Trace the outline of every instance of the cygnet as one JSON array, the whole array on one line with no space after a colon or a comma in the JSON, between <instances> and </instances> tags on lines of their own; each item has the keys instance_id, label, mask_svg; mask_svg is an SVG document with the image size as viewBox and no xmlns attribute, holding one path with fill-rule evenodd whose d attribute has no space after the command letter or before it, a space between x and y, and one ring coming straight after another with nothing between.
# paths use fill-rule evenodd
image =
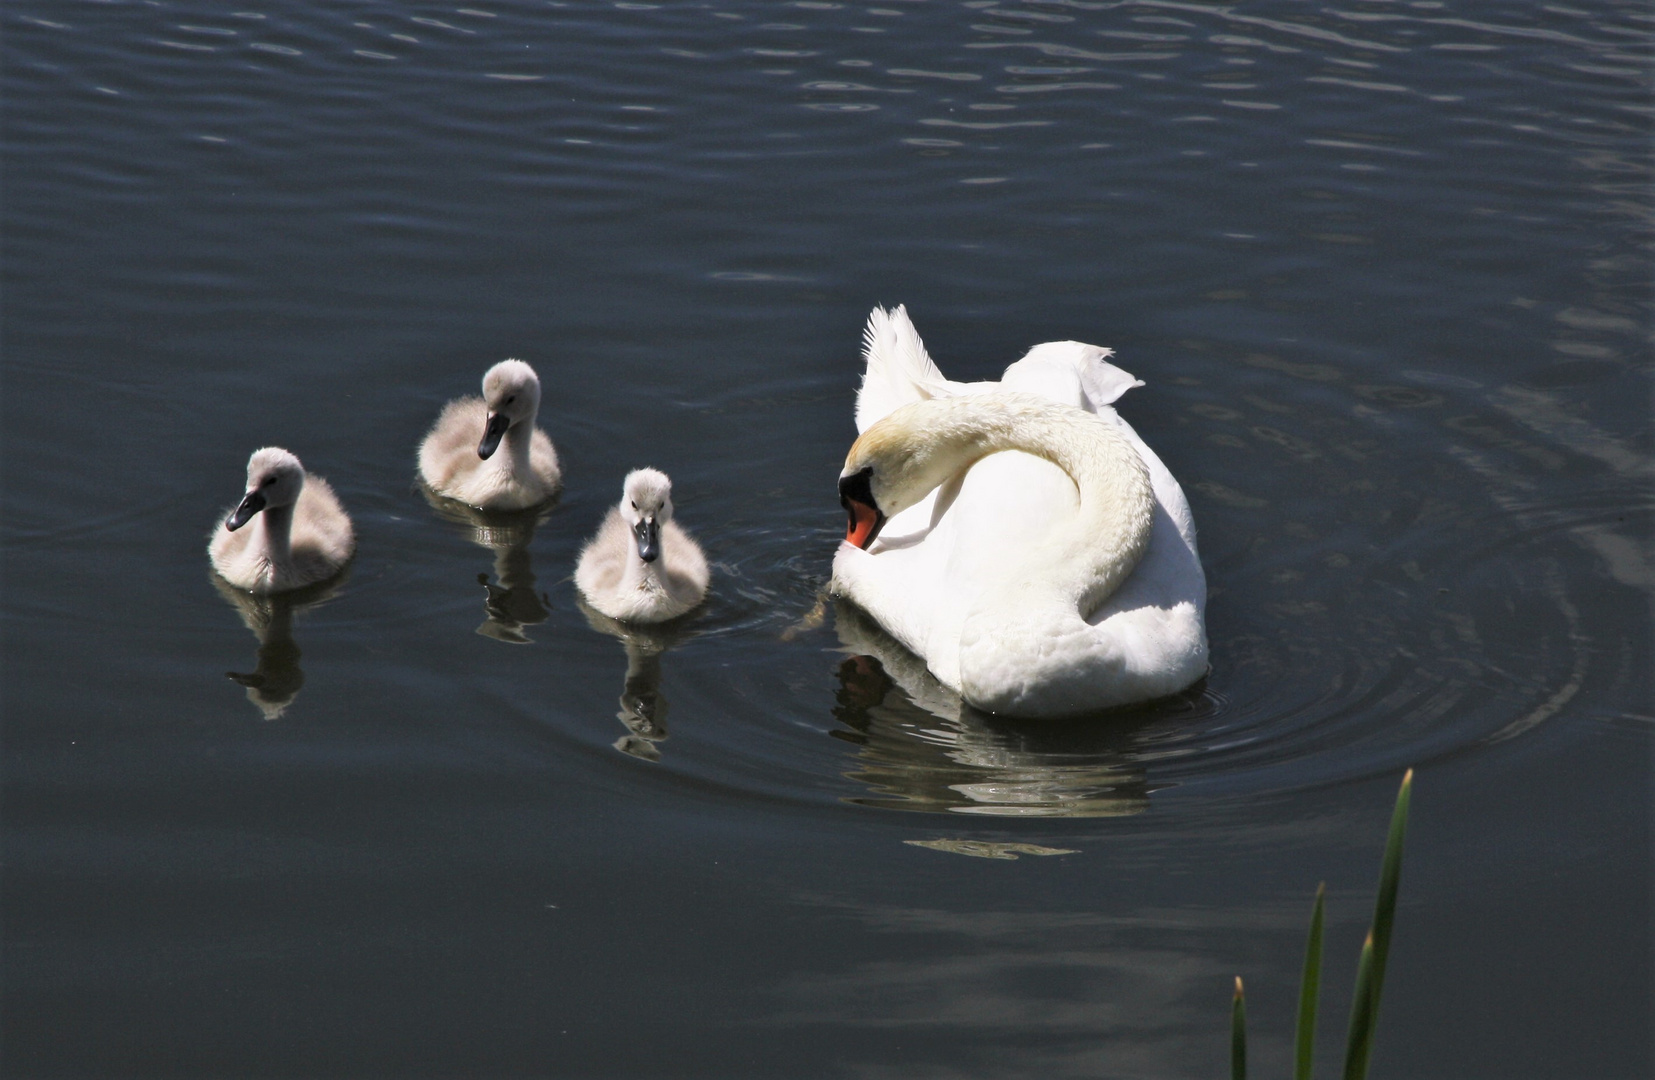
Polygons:
<instances>
[{"instance_id":1,"label":"cygnet","mask_svg":"<svg viewBox=\"0 0 1655 1080\"><path fill-rule=\"evenodd\" d=\"M658 470L645 468L631 472L624 481L622 501L610 510L599 530L582 551L575 576L576 585L594 609L622 622L654 623L676 618L698 605L705 596L709 578L708 564L698 544L674 521L670 479Z\"/></svg>"},{"instance_id":2,"label":"cygnet","mask_svg":"<svg viewBox=\"0 0 1655 1080\"><path fill-rule=\"evenodd\" d=\"M248 462L246 495L215 530L208 548L213 567L230 584L254 593L267 594L297 589L331 578L343 568L353 554L355 541L352 524L329 484L319 476L308 475L297 457L283 448L267 447L254 451Z\"/></svg>"},{"instance_id":3,"label":"cygnet","mask_svg":"<svg viewBox=\"0 0 1655 1080\"><path fill-rule=\"evenodd\" d=\"M562 485L556 452L548 436L536 426L541 387L533 368L521 360L509 359L492 366L483 378L483 398L465 397L449 401L421 445L419 455L420 475L433 492L485 510L517 510L540 504L555 495Z\"/></svg>"}]
</instances>

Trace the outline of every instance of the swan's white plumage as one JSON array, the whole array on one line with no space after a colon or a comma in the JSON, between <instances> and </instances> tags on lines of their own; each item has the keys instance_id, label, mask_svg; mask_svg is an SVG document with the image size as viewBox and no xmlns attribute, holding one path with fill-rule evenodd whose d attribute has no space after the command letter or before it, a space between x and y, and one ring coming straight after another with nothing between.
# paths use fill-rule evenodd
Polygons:
<instances>
[{"instance_id":1,"label":"swan's white plumage","mask_svg":"<svg viewBox=\"0 0 1655 1080\"><path fill-rule=\"evenodd\" d=\"M699 545L673 519L670 479L656 469L639 469L626 476L621 503L611 508L595 536L582 549L574 582L593 609L622 622L654 623L676 618L698 605L705 596L710 576L708 565ZM652 521L658 530L659 555L651 562L640 556L637 526Z\"/></svg>"},{"instance_id":2,"label":"swan's white plumage","mask_svg":"<svg viewBox=\"0 0 1655 1080\"><path fill-rule=\"evenodd\" d=\"M209 554L214 568L230 585L259 594L282 592L321 582L336 575L350 559L355 545L353 525L330 486L322 477L307 474L298 458L282 448L266 447L254 452L248 463L247 498L259 492L263 506L233 532L228 526L237 508L225 514L210 539Z\"/></svg>"},{"instance_id":3,"label":"swan's white plumage","mask_svg":"<svg viewBox=\"0 0 1655 1080\"><path fill-rule=\"evenodd\" d=\"M856 423L860 432L901 406L914 401L954 395L962 391L964 385L947 381L929 356L903 306L888 311L876 307L871 314L864 332L864 353L867 363L856 405Z\"/></svg>"},{"instance_id":4,"label":"swan's white plumage","mask_svg":"<svg viewBox=\"0 0 1655 1080\"><path fill-rule=\"evenodd\" d=\"M857 426L863 432L908 403L979 395L1028 394L1084 410L1114 431L1145 468L1153 498L1146 545L1134 568L1107 597L1077 597L1074 616L1011 602L992 616L984 614L990 596L1002 594L1009 575L1023 574L1030 558L1051 560L1049 539L1074 523L1079 506L1075 479L1047 458L1017 451L992 453L952 476L915 505L893 515L867 552L842 543L834 564L834 588L870 612L889 632L924 660L938 679L978 707L1030 715L1058 715L1148 700L1182 690L1206 673L1205 584L1188 503L1172 474L1112 406L1123 393L1143 383L1106 361L1112 351L1077 342L1054 342L1036 346L997 382L953 383L940 377L901 307L889 313L875 309L867 333L867 373L858 399ZM1084 633L1069 620L1084 618ZM989 639L979 631L997 627Z\"/></svg>"},{"instance_id":5,"label":"swan's white plumage","mask_svg":"<svg viewBox=\"0 0 1655 1080\"><path fill-rule=\"evenodd\" d=\"M459 398L448 402L419 448L420 477L433 492L474 507L493 510L521 510L548 500L561 489L561 474L555 449L546 433L536 426L541 384L531 366L521 360L507 360L493 366L483 377L484 396ZM478 454L490 417L498 413L511 420L496 450L486 460Z\"/></svg>"}]
</instances>

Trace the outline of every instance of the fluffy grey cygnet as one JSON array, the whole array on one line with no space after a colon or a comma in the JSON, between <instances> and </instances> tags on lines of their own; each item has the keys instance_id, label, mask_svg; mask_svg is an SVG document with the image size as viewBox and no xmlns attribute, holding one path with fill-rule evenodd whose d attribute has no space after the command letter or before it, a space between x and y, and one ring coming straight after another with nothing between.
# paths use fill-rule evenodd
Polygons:
<instances>
[{"instance_id":1,"label":"fluffy grey cygnet","mask_svg":"<svg viewBox=\"0 0 1655 1080\"><path fill-rule=\"evenodd\" d=\"M255 451L248 462L246 494L214 532L208 548L213 567L230 585L258 594L284 592L321 582L337 574L353 555L355 540L352 524L329 484L319 476L307 475L299 459L284 448L268 447Z\"/></svg>"},{"instance_id":2,"label":"fluffy grey cygnet","mask_svg":"<svg viewBox=\"0 0 1655 1080\"><path fill-rule=\"evenodd\" d=\"M548 436L536 426L541 387L533 368L522 360L509 359L492 366L483 378L483 397L464 397L448 402L419 450L420 475L433 492L483 510L519 510L547 501L561 489L561 476L556 452Z\"/></svg>"},{"instance_id":3,"label":"fluffy grey cygnet","mask_svg":"<svg viewBox=\"0 0 1655 1080\"><path fill-rule=\"evenodd\" d=\"M577 587L596 611L623 622L661 622L680 616L698 605L705 596L709 578L708 564L698 544L674 521L670 479L661 471L646 468L631 472L624 482L622 500L609 512L596 535L582 550L575 577Z\"/></svg>"}]
</instances>

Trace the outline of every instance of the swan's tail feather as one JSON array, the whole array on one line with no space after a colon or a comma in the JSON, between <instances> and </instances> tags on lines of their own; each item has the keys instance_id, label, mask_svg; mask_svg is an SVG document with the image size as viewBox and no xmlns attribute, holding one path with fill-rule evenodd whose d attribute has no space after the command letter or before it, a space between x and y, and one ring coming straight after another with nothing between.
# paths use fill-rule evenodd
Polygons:
<instances>
[{"instance_id":1,"label":"swan's tail feather","mask_svg":"<svg viewBox=\"0 0 1655 1080\"><path fill-rule=\"evenodd\" d=\"M951 395L953 389L930 358L904 307L900 305L889 311L875 306L869 317L864 333L864 358L866 366L856 405L856 423L859 431L863 431L898 408L916 401Z\"/></svg>"}]
</instances>

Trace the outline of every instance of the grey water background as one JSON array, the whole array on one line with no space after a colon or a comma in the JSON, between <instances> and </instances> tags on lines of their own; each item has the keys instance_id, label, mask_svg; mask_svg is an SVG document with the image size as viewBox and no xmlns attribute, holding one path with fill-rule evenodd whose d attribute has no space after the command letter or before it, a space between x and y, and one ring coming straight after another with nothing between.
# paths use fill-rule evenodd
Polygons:
<instances>
[{"instance_id":1,"label":"grey water background","mask_svg":"<svg viewBox=\"0 0 1655 1080\"><path fill-rule=\"evenodd\" d=\"M15 3L0 10L3 57L3 902L3 1070L7 1076L1206 1077L1224 1073L1231 977L1247 979L1256 1073L1285 1074L1304 928L1318 881L1330 889L1321 1068L1333 1070L1395 784L1412 764L1418 787L1373 1075L1384 1077L1645 1077L1651 1068L1650 64L1655 22L1646 3L1292 2L507 3ZM1072 724L1012 724L958 711L851 610L819 601L842 525L833 481L849 443L861 324L872 305L902 302L951 378L991 378L1036 341L1105 343L1145 383L1121 407L1190 495L1210 584L1211 678L1177 702ZM471 521L417 491L413 450L439 408L506 355L535 364L569 489L543 519ZM276 605L239 603L209 578L205 536L240 493L249 451L284 444L333 483L358 525L360 552L341 585ZM581 611L568 575L629 468L668 469L681 516L716 564L706 609L668 633L632 633Z\"/></svg>"}]
</instances>

